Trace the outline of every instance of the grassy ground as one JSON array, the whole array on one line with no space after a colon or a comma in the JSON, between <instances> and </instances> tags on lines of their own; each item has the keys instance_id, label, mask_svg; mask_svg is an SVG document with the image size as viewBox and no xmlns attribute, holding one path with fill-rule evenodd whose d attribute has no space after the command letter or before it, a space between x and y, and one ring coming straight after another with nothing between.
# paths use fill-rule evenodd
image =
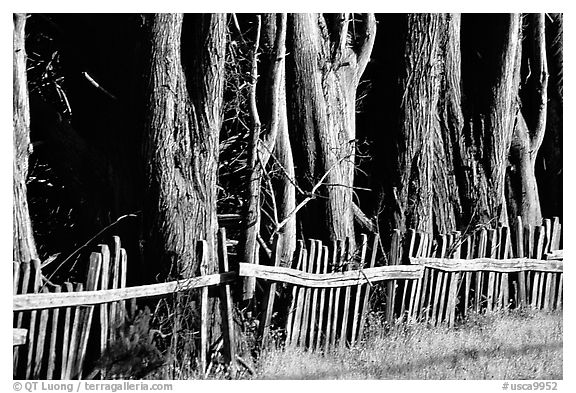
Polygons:
<instances>
[{"instance_id":1,"label":"grassy ground","mask_svg":"<svg viewBox=\"0 0 576 393\"><path fill-rule=\"evenodd\" d=\"M272 350L262 353L258 361L256 378L261 379L562 379L562 362L563 325L561 312L550 313L525 311L516 311L505 314L475 315L453 330L442 328L431 328L421 325L395 327L387 331L374 323L361 344L353 348L336 351L325 355L303 351L298 349Z\"/></svg>"}]
</instances>

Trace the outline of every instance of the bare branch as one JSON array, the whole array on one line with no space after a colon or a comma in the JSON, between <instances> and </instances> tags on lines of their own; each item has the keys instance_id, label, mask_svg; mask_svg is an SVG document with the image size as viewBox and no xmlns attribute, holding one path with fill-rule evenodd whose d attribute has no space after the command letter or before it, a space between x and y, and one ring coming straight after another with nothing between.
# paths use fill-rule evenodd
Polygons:
<instances>
[{"instance_id":1,"label":"bare branch","mask_svg":"<svg viewBox=\"0 0 576 393\"><path fill-rule=\"evenodd\" d=\"M342 62L345 52L346 54L346 49L348 34L348 30L350 19L348 13L343 13L339 15L339 25L337 37L338 37L338 42L336 48L336 52L334 58L334 63L338 65Z\"/></svg>"},{"instance_id":2,"label":"bare branch","mask_svg":"<svg viewBox=\"0 0 576 393\"><path fill-rule=\"evenodd\" d=\"M277 225L275 230L273 234L277 233L291 218L294 215L302 208L311 200L317 198L316 192L320 186L322 186L325 179L327 178L331 171L344 161L346 159L350 157L348 156L342 157L335 163L330 167L328 171L326 171L317 183L313 187L308 196L297 205L295 209L286 216L284 220Z\"/></svg>"},{"instance_id":3,"label":"bare branch","mask_svg":"<svg viewBox=\"0 0 576 393\"><path fill-rule=\"evenodd\" d=\"M362 229L370 232L375 233L377 232L375 226L371 220L363 213L359 206L355 203L353 203L352 206L355 221Z\"/></svg>"},{"instance_id":4,"label":"bare branch","mask_svg":"<svg viewBox=\"0 0 576 393\"><path fill-rule=\"evenodd\" d=\"M374 13L364 14L364 18L360 32L362 39L356 51L357 55L357 59L356 80L359 81L370 59L376 35L376 19Z\"/></svg>"}]
</instances>

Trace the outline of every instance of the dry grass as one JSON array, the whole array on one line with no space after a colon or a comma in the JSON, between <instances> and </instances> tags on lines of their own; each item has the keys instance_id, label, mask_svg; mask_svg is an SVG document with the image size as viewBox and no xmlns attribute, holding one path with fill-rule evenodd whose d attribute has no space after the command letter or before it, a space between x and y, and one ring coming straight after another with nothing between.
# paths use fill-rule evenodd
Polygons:
<instances>
[{"instance_id":1,"label":"dry grass","mask_svg":"<svg viewBox=\"0 0 576 393\"><path fill-rule=\"evenodd\" d=\"M356 347L332 352L325 355L296 349L272 350L262 353L259 360L256 378L263 379L562 379L562 362L563 325L561 312L550 313L526 311L516 311L505 314L475 315L453 330L427 327L423 325L401 326L385 329L373 322L366 339Z\"/></svg>"}]
</instances>

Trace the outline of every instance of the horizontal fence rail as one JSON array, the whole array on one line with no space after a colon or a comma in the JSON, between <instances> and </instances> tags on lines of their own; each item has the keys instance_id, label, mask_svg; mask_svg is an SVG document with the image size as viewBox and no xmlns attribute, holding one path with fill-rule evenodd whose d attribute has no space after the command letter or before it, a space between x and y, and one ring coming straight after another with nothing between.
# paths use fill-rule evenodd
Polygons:
<instances>
[{"instance_id":1,"label":"horizontal fence rail","mask_svg":"<svg viewBox=\"0 0 576 393\"><path fill-rule=\"evenodd\" d=\"M62 307L94 305L132 299L161 296L211 286L235 282L237 275L235 272L226 272L228 273L215 274L184 279L176 281L132 287L114 289L63 293L50 293L13 295L13 311L22 311Z\"/></svg>"},{"instance_id":2,"label":"horizontal fence rail","mask_svg":"<svg viewBox=\"0 0 576 393\"><path fill-rule=\"evenodd\" d=\"M372 283L385 280L402 279L406 280L413 279L418 279L422 277L424 267L416 265L408 265L384 266L359 270L353 270L341 272L318 274L285 267L278 267L240 263L239 276L263 279L311 288L333 288L344 287L366 283Z\"/></svg>"},{"instance_id":3,"label":"horizontal fence rail","mask_svg":"<svg viewBox=\"0 0 576 393\"><path fill-rule=\"evenodd\" d=\"M505 273L509 273L527 271L536 271L554 273L563 273L563 260L544 260L525 258L513 258L500 260L488 258L462 259L435 258L425 257L409 257L410 263L417 265L421 265L427 268L432 268L448 272L465 272L470 271L477 272L481 271Z\"/></svg>"}]
</instances>

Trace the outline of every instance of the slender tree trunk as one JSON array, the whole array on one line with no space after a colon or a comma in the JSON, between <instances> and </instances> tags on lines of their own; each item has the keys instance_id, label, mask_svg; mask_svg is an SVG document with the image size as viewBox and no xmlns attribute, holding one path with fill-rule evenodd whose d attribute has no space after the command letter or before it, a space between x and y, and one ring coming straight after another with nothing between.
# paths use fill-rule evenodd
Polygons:
<instances>
[{"instance_id":1,"label":"slender tree trunk","mask_svg":"<svg viewBox=\"0 0 576 393\"><path fill-rule=\"evenodd\" d=\"M332 19L317 14L292 14L290 20L289 43L292 63L287 67L289 86L288 96L289 108L288 112L298 181L304 192L310 192L319 184L318 195L306 195L313 198L304 209L301 217L304 231L303 236L307 238L333 239L354 238L353 199L355 148L355 100L358 83L369 59L375 36L376 23L373 15L364 15L361 22L355 25L357 37L352 34L350 16L344 13Z\"/></svg>"},{"instance_id":2,"label":"slender tree trunk","mask_svg":"<svg viewBox=\"0 0 576 393\"><path fill-rule=\"evenodd\" d=\"M150 60L148 82L148 117L146 123L145 157L146 161L146 183L145 224L148 236L147 242L148 257L161 264L163 269L170 269L181 277L197 275L196 241L204 238L208 243L208 273L218 270L215 248L216 232L218 228L216 214L216 190L218 151L218 137L221 125L224 73L224 61L226 33L226 17L220 14L196 15L189 25L184 24L184 15L172 14L158 14L151 17L150 26Z\"/></svg>"},{"instance_id":3,"label":"slender tree trunk","mask_svg":"<svg viewBox=\"0 0 576 393\"><path fill-rule=\"evenodd\" d=\"M30 142L30 114L26 70L25 34L26 14L13 14L13 21L13 133L13 260L19 262L38 258L28 206L26 181L28 176L28 161Z\"/></svg>"},{"instance_id":4,"label":"slender tree trunk","mask_svg":"<svg viewBox=\"0 0 576 393\"><path fill-rule=\"evenodd\" d=\"M511 220L520 215L524 223L531 225L540 225L542 218L538 189L535 172L536 158L544 137L546 126L548 91L548 71L546 51L545 24L545 14L535 14L530 16L533 49L531 59L531 78L535 79L535 90L531 98L535 97L535 105L530 105L533 125L529 128L524 114L519 112L516 121L510 155L509 182L508 202L510 209L509 216Z\"/></svg>"}]
</instances>

